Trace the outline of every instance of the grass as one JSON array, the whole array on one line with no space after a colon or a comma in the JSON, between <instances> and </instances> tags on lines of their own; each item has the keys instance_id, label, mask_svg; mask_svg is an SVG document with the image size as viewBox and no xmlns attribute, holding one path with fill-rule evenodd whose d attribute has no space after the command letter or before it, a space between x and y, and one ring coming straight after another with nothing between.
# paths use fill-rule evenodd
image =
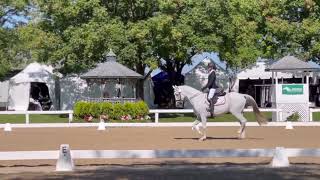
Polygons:
<instances>
[{"instance_id":1,"label":"grass","mask_svg":"<svg viewBox=\"0 0 320 180\"><path fill-rule=\"evenodd\" d=\"M320 121L320 112L313 112L313 121Z\"/></svg>"},{"instance_id":2,"label":"grass","mask_svg":"<svg viewBox=\"0 0 320 180\"><path fill-rule=\"evenodd\" d=\"M160 122L192 122L195 120L195 116L191 113L187 114L178 114L174 113L176 114L160 114L159 121ZM223 114L225 115L214 117L216 118L208 118L208 122L238 122L238 120L231 114ZM244 115L249 122L256 122L255 117L253 113L247 112L249 113L244 113ZM271 119L272 115L272 113L268 112L267 113L263 113L267 119Z\"/></svg>"},{"instance_id":3,"label":"grass","mask_svg":"<svg viewBox=\"0 0 320 180\"><path fill-rule=\"evenodd\" d=\"M68 123L68 115L30 115L29 119L31 124L32 123ZM167 113L165 114L160 114L159 117L159 122L193 122L195 118L195 116L191 113L181 114L173 113L171 114ZM7 123L18 123L22 124L25 123L25 115L0 115L0 124ZM230 114L227 114L213 118L209 118L207 122L235 122L239 121L232 115ZM117 120L111 120L111 122L124 123L129 123L152 122L154 121L154 117L152 115L151 120L142 120L144 121L138 120L123 121ZM245 117L247 118L249 122L255 122L254 114L249 112L248 113L244 113ZM320 112L315 112L314 114L313 112L313 117L314 121L320 121ZM80 119L74 118L73 123L84 123L87 122L82 119ZM263 112L264 115L269 119L271 119L273 113L269 112ZM99 120L94 118L93 122L99 122Z\"/></svg>"},{"instance_id":4,"label":"grass","mask_svg":"<svg viewBox=\"0 0 320 180\"><path fill-rule=\"evenodd\" d=\"M29 119L30 123L68 123L68 116L56 115L37 115L31 114L33 115L29 115ZM25 123L25 115L0 115L0 123Z\"/></svg>"}]
</instances>

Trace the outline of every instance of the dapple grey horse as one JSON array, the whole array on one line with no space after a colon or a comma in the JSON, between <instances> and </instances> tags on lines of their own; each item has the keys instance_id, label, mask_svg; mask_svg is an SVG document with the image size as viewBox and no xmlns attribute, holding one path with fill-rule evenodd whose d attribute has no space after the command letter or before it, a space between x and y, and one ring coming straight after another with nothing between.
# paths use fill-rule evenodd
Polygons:
<instances>
[{"instance_id":1,"label":"dapple grey horse","mask_svg":"<svg viewBox=\"0 0 320 180\"><path fill-rule=\"evenodd\" d=\"M256 117L257 122L261 125L267 124L267 119L261 114L257 105L255 101L252 96L246 94L242 94L234 92L229 92L225 96L220 96L218 99L225 98L225 102L215 106L214 115L219 115L224 114L229 112L235 116L240 122L239 137L241 139L245 138L245 130L247 119L243 115L243 111L246 106L252 106ZM198 118L194 121L192 129L196 129L200 135L203 136L199 138L200 142L206 139L206 126L207 118L211 114L206 110L209 106L209 102L207 100L207 94L200 91L191 87L186 85L180 86L173 86L174 90L175 100L183 100L188 99L193 107L194 112L197 117ZM202 124L203 131L200 130ZM201 120L201 125L199 120ZM219 103L219 101L215 104Z\"/></svg>"}]
</instances>

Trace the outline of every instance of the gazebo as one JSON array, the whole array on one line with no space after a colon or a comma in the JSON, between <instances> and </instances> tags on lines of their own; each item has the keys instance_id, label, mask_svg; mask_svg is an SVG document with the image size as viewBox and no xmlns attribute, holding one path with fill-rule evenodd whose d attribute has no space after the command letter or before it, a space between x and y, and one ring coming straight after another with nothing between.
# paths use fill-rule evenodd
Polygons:
<instances>
[{"instance_id":1,"label":"gazebo","mask_svg":"<svg viewBox=\"0 0 320 180\"><path fill-rule=\"evenodd\" d=\"M110 49L109 53L105 57L105 62L98 64L97 67L89 71L81 76L81 78L86 80L90 88L94 84L99 85L100 93L100 97L87 97L87 101L102 101L117 102L136 101L136 86L137 80L143 78L143 76L121 64L117 62L116 54Z\"/></svg>"},{"instance_id":2,"label":"gazebo","mask_svg":"<svg viewBox=\"0 0 320 180\"><path fill-rule=\"evenodd\" d=\"M283 112L279 114L274 114L273 118L279 120L286 120L291 114L298 113L301 121L309 121L309 82L310 72L319 71L320 69L294 57L295 56L286 56L271 65L266 71L272 71L272 85L273 89L272 96L272 106L283 110ZM278 74L280 72L290 72L296 76L301 77L301 81L288 82L284 82L282 77L279 81Z\"/></svg>"}]
</instances>

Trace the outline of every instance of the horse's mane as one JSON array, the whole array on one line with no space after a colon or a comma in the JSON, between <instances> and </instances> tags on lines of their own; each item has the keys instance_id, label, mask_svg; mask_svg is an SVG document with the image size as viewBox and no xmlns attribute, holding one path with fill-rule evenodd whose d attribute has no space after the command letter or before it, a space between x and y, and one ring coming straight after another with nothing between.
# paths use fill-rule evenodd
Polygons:
<instances>
[{"instance_id":1,"label":"horse's mane","mask_svg":"<svg viewBox=\"0 0 320 180\"><path fill-rule=\"evenodd\" d=\"M191 93L198 93L201 91L199 90L198 90L190 86L186 85L183 85L179 87L186 89L184 90L186 90Z\"/></svg>"}]
</instances>

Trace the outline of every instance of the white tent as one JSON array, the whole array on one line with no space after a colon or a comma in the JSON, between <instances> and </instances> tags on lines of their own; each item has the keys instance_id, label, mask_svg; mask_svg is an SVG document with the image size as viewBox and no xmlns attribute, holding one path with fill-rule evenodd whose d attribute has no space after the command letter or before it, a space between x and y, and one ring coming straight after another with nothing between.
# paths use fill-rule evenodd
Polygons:
<instances>
[{"instance_id":1,"label":"white tent","mask_svg":"<svg viewBox=\"0 0 320 180\"><path fill-rule=\"evenodd\" d=\"M247 67L248 68L243 69L236 73L236 78L232 90L236 92L239 92L239 84L240 80L248 80L246 79L255 80L259 80L259 79L263 80L268 79L272 79L272 72L268 71L265 71L265 70L270 62L266 59L261 59L259 58L256 62L256 63L251 66ZM292 78L293 76L293 74L291 73L279 72L276 74L281 78Z\"/></svg>"},{"instance_id":2,"label":"white tent","mask_svg":"<svg viewBox=\"0 0 320 180\"><path fill-rule=\"evenodd\" d=\"M49 66L38 64L40 63L30 63L26 68L16 75L14 77L10 78L9 87L8 109L11 110L27 110L29 105L31 84L33 82L44 83L48 86L50 98L53 103L53 107L56 109L55 104L56 106L55 89L55 80L53 72L53 68Z\"/></svg>"},{"instance_id":3,"label":"white tent","mask_svg":"<svg viewBox=\"0 0 320 180\"><path fill-rule=\"evenodd\" d=\"M271 79L272 77L272 72L270 71L265 71L265 70L267 67L267 60L260 59L258 60L257 60L256 64L241 71L237 74L237 78L240 79ZM276 75L280 78L291 78L294 76L290 73L277 72L279 73Z\"/></svg>"}]
</instances>

